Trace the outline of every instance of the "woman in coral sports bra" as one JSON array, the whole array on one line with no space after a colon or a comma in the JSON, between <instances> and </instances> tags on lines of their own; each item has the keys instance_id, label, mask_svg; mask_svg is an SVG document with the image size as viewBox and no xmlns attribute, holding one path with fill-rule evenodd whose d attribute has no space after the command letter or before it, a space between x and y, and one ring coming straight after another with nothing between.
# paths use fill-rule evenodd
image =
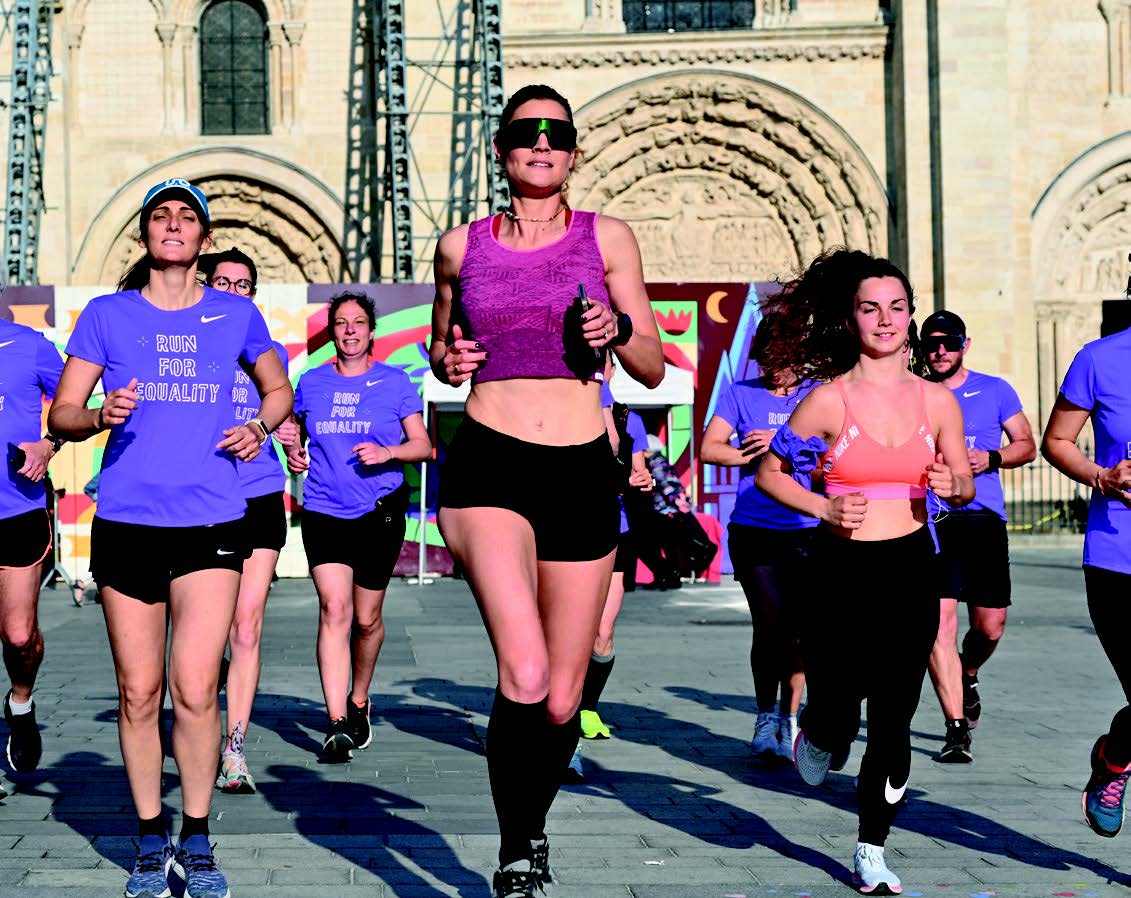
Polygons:
<instances>
[{"instance_id":1,"label":"woman in coral sports bra","mask_svg":"<svg viewBox=\"0 0 1131 898\"><path fill-rule=\"evenodd\" d=\"M531 895L550 879L544 821L580 735L578 707L613 568L619 534L619 477L599 399L606 352L613 351L628 375L653 388L665 373L661 347L644 285L639 249L629 227L617 219L569 209L562 194L579 152L569 102L550 87L535 85L519 90L503 109L494 148L513 197L510 211L455 228L439 240L430 363L437 378L453 385L472 380L465 415L443 466L438 521L447 546L465 569L488 630L498 663L498 683L487 733L487 763L501 837L499 869L494 878L495 898ZM571 484L568 497L560 493L563 474ZM588 309L582 310L579 295L588 295Z\"/></svg>"},{"instance_id":2,"label":"woman in coral sports bra","mask_svg":"<svg viewBox=\"0 0 1131 898\"><path fill-rule=\"evenodd\" d=\"M843 767L860 726L861 701L868 700L868 739L858 778L859 833L853 867L862 893L899 894L900 880L886 865L883 846L907 786L910 770L910 727L939 623L938 595L932 590L935 548L927 527L927 489L954 506L966 505L975 495L966 449L962 414L950 391L908 372L903 352L914 307L913 291L905 275L893 264L858 251L837 250L818 258L770 304L780 313L769 352L780 354L801 377L832 381L810 392L776 436L757 476L757 485L778 502L821 520L812 548L814 579L802 597L802 647L809 689L795 752L797 769L807 784L820 785L830 769ZM823 474L826 496L808 491L791 474L817 470Z\"/></svg>"}]
</instances>

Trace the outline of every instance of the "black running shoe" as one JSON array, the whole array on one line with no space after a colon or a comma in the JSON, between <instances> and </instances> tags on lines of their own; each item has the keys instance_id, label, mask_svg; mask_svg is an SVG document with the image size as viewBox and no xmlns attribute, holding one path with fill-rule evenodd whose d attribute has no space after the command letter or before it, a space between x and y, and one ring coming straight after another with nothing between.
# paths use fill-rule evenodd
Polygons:
<instances>
[{"instance_id":1,"label":"black running shoe","mask_svg":"<svg viewBox=\"0 0 1131 898\"><path fill-rule=\"evenodd\" d=\"M346 763L352 759L352 753L355 745L350 735L349 721L345 716L331 720L323 744L321 758L322 763Z\"/></svg>"},{"instance_id":2,"label":"black running shoe","mask_svg":"<svg viewBox=\"0 0 1131 898\"><path fill-rule=\"evenodd\" d=\"M10 689L4 700L4 716L10 731L7 746L7 758L12 769L18 772L31 772L37 768L42 754L42 740L36 720L34 701L31 710L27 714L16 715L12 713L10 706L12 693Z\"/></svg>"},{"instance_id":3,"label":"black running shoe","mask_svg":"<svg viewBox=\"0 0 1131 898\"><path fill-rule=\"evenodd\" d=\"M970 730L964 721L957 725L947 722L944 746L934 760L940 763L972 763L971 738Z\"/></svg>"},{"instance_id":4,"label":"black running shoe","mask_svg":"<svg viewBox=\"0 0 1131 898\"><path fill-rule=\"evenodd\" d=\"M530 861L523 859L511 863L496 871L493 880L493 898L526 898L535 894L535 889L538 885Z\"/></svg>"},{"instance_id":5,"label":"black running shoe","mask_svg":"<svg viewBox=\"0 0 1131 898\"><path fill-rule=\"evenodd\" d=\"M347 700L347 719L349 727L348 731L354 746L359 749L366 749L372 742L372 731L369 717L371 704L367 697L364 707L357 707L352 700Z\"/></svg>"},{"instance_id":6,"label":"black running shoe","mask_svg":"<svg viewBox=\"0 0 1131 898\"><path fill-rule=\"evenodd\" d=\"M962 675L963 697L963 712L970 730L976 729L982 712L977 675L971 676L964 671Z\"/></svg>"},{"instance_id":7,"label":"black running shoe","mask_svg":"<svg viewBox=\"0 0 1131 898\"><path fill-rule=\"evenodd\" d=\"M540 839L531 841L533 857L532 873L540 890L545 893L546 887L554 885L553 871L549 864L549 850L548 839L544 836Z\"/></svg>"}]
</instances>

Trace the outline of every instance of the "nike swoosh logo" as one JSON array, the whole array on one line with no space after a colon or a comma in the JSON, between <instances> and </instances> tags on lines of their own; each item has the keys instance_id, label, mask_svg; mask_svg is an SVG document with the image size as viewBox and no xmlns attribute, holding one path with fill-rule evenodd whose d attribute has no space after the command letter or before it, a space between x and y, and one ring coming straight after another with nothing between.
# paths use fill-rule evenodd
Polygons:
<instances>
[{"instance_id":1,"label":"nike swoosh logo","mask_svg":"<svg viewBox=\"0 0 1131 898\"><path fill-rule=\"evenodd\" d=\"M229 555L235 554L234 551L230 551L218 549L216 554L224 556Z\"/></svg>"},{"instance_id":2,"label":"nike swoosh logo","mask_svg":"<svg viewBox=\"0 0 1131 898\"><path fill-rule=\"evenodd\" d=\"M963 392L964 398L969 398L980 394L983 391L980 390L972 392Z\"/></svg>"},{"instance_id":3,"label":"nike swoosh logo","mask_svg":"<svg viewBox=\"0 0 1131 898\"><path fill-rule=\"evenodd\" d=\"M215 316L206 316L202 314L200 319L201 323L209 323L226 317L226 314L223 314Z\"/></svg>"},{"instance_id":4,"label":"nike swoosh logo","mask_svg":"<svg viewBox=\"0 0 1131 898\"><path fill-rule=\"evenodd\" d=\"M890 782L890 778L885 779L885 800L890 805L896 805L903 797L907 787L906 783L898 789L894 789Z\"/></svg>"},{"instance_id":5,"label":"nike swoosh logo","mask_svg":"<svg viewBox=\"0 0 1131 898\"><path fill-rule=\"evenodd\" d=\"M14 340L9 340L0 344L0 348L9 345L14 342L16 342Z\"/></svg>"},{"instance_id":6,"label":"nike swoosh logo","mask_svg":"<svg viewBox=\"0 0 1131 898\"><path fill-rule=\"evenodd\" d=\"M381 383L384 379L379 379L374 381L367 381L366 384L367 387L371 387Z\"/></svg>"}]
</instances>

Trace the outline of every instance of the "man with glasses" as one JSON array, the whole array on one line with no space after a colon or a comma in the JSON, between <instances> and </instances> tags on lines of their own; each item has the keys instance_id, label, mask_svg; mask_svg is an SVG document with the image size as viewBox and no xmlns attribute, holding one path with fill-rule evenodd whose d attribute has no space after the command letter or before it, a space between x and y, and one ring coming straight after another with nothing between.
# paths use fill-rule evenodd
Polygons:
<instances>
[{"instance_id":1,"label":"man with glasses","mask_svg":"<svg viewBox=\"0 0 1131 898\"><path fill-rule=\"evenodd\" d=\"M976 497L970 504L956 510L937 498L931 499L939 548L940 628L930 661L930 673L945 716L945 745L935 760L944 763L971 763L971 733L981 718L978 672L994 651L1004 632L1011 591L1005 506L999 468L1016 468L1033 461L1037 453L1032 431L1015 390L1003 379L967 369L963 362L971 344L964 321L951 311L939 311L929 316L922 325L922 348L932 372L931 377L952 390L962 409L970 464L975 475ZM957 641L959 600L967 604L970 625L958 654ZM1002 447L1003 433L1009 442Z\"/></svg>"}]
</instances>

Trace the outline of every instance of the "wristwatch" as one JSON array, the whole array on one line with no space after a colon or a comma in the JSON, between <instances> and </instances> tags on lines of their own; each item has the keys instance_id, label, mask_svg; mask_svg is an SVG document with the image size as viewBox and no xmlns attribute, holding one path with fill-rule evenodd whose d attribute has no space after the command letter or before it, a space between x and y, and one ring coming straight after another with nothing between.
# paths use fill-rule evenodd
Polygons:
<instances>
[{"instance_id":1,"label":"wristwatch","mask_svg":"<svg viewBox=\"0 0 1131 898\"><path fill-rule=\"evenodd\" d=\"M64 441L60 438L49 432L44 434L42 439L47 440L51 445L54 453L59 453Z\"/></svg>"},{"instance_id":2,"label":"wristwatch","mask_svg":"<svg viewBox=\"0 0 1131 898\"><path fill-rule=\"evenodd\" d=\"M262 439L258 440L261 446L266 443L270 436L270 431L267 427L262 419L257 417L253 419L248 423L251 425L256 425L263 435Z\"/></svg>"},{"instance_id":3,"label":"wristwatch","mask_svg":"<svg viewBox=\"0 0 1131 898\"><path fill-rule=\"evenodd\" d=\"M621 312L617 312L616 320L617 328L617 332L616 336L609 340L607 345L614 346L620 346L626 344L633 335L633 326L631 317L627 313Z\"/></svg>"}]
</instances>

